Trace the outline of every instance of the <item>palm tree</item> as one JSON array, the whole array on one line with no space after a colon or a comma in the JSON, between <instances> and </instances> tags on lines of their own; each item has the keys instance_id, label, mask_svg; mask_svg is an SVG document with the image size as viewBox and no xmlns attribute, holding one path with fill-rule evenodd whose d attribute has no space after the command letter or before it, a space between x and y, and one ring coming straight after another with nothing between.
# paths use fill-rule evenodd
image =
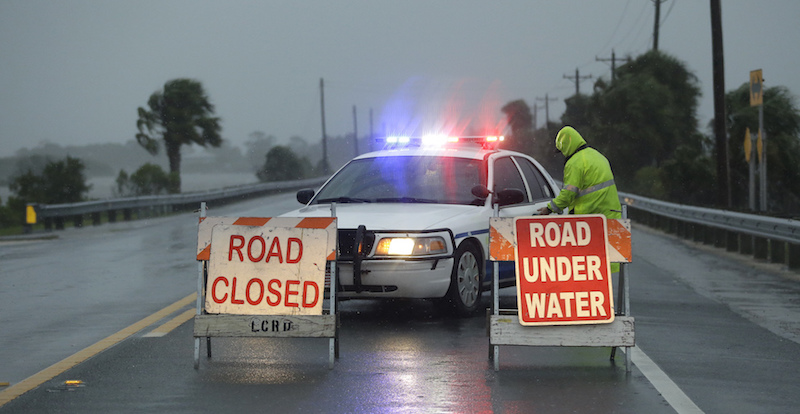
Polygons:
<instances>
[{"instance_id":1,"label":"palm tree","mask_svg":"<svg viewBox=\"0 0 800 414\"><path fill-rule=\"evenodd\" d=\"M180 192L180 172L181 156L180 149L182 145L197 144L203 146L210 145L218 148L222 141L221 135L220 118L214 116L214 107L210 102L200 82L190 79L181 78L168 81L164 86L163 91L155 91L148 100L149 111L139 106L137 126L139 132L136 136L137 142L153 155L159 152L159 138L163 139L163 143L168 157L171 177L174 183L173 192Z\"/></svg>"}]
</instances>

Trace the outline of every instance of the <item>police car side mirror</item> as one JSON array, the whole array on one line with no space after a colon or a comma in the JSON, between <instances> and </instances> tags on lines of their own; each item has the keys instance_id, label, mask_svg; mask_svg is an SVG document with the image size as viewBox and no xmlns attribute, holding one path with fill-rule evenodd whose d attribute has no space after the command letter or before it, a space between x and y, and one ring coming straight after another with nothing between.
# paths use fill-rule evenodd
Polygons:
<instances>
[{"instance_id":1,"label":"police car side mirror","mask_svg":"<svg viewBox=\"0 0 800 414\"><path fill-rule=\"evenodd\" d=\"M525 198L523 193L521 190L514 188L507 188L496 192L495 196L494 203L500 206L512 205L513 204L521 203Z\"/></svg>"},{"instance_id":2,"label":"police car side mirror","mask_svg":"<svg viewBox=\"0 0 800 414\"><path fill-rule=\"evenodd\" d=\"M471 192L473 196L480 199L484 199L488 198L488 197L491 192L490 191L486 186L482 185L477 185L473 187L472 186Z\"/></svg>"},{"instance_id":3,"label":"police car side mirror","mask_svg":"<svg viewBox=\"0 0 800 414\"><path fill-rule=\"evenodd\" d=\"M312 189L301 189L303 190L299 190L296 194L296 198L298 202L304 205L308 204L308 203L313 197L315 193L316 192Z\"/></svg>"}]
</instances>

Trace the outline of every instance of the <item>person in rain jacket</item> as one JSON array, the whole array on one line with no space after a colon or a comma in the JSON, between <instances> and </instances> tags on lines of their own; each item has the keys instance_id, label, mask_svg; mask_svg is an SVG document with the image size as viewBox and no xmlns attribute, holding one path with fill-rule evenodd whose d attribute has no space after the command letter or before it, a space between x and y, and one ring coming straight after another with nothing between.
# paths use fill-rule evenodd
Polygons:
<instances>
[{"instance_id":1,"label":"person in rain jacket","mask_svg":"<svg viewBox=\"0 0 800 414\"><path fill-rule=\"evenodd\" d=\"M609 162L605 156L595 149L588 146L583 138L574 128L567 126L559 131L555 140L555 146L565 157L563 186L558 196L545 207L539 210L538 214L545 215L554 212L560 213L568 207L573 214L602 214L611 219L621 218L621 207L612 171ZM611 263L611 273L619 272L619 263Z\"/></svg>"},{"instance_id":2,"label":"person in rain jacket","mask_svg":"<svg viewBox=\"0 0 800 414\"><path fill-rule=\"evenodd\" d=\"M583 138L574 128L567 126L560 130L555 140L555 146L565 157L563 186L558 196L545 207L539 210L539 214L560 213L568 207L573 214L602 214L611 219L621 218L621 207L612 171L607 158L595 149L588 146Z\"/></svg>"}]
</instances>

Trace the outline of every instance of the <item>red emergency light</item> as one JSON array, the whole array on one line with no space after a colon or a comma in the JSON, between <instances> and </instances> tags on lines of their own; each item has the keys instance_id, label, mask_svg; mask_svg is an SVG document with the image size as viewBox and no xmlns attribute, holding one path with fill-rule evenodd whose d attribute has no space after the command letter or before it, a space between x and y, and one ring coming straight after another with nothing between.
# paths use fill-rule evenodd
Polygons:
<instances>
[{"instance_id":1,"label":"red emergency light","mask_svg":"<svg viewBox=\"0 0 800 414\"><path fill-rule=\"evenodd\" d=\"M489 136L459 136L437 135L426 135L421 137L399 136L389 136L375 139L377 144L385 149L412 147L442 147L465 144L470 144L479 145L485 148L494 149L505 139L504 136L497 135Z\"/></svg>"}]
</instances>

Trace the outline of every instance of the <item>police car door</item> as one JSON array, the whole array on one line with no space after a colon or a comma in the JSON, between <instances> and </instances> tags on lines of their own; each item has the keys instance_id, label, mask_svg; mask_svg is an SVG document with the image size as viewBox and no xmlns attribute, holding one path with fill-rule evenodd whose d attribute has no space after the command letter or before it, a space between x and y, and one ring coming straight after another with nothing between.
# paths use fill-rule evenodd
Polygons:
<instances>
[{"instance_id":1,"label":"police car door","mask_svg":"<svg viewBox=\"0 0 800 414\"><path fill-rule=\"evenodd\" d=\"M516 164L522 172L534 211L536 211L547 205L558 193L558 189L555 183L540 164L526 157L514 156L513 158Z\"/></svg>"},{"instance_id":2,"label":"police car door","mask_svg":"<svg viewBox=\"0 0 800 414\"><path fill-rule=\"evenodd\" d=\"M510 156L503 156L494 160L493 181L491 190L494 195L504 190L515 189L522 192L523 198L521 202L507 205L500 206L498 214L502 217L531 216L536 211L535 206L531 201L530 191L517 162Z\"/></svg>"}]
</instances>

